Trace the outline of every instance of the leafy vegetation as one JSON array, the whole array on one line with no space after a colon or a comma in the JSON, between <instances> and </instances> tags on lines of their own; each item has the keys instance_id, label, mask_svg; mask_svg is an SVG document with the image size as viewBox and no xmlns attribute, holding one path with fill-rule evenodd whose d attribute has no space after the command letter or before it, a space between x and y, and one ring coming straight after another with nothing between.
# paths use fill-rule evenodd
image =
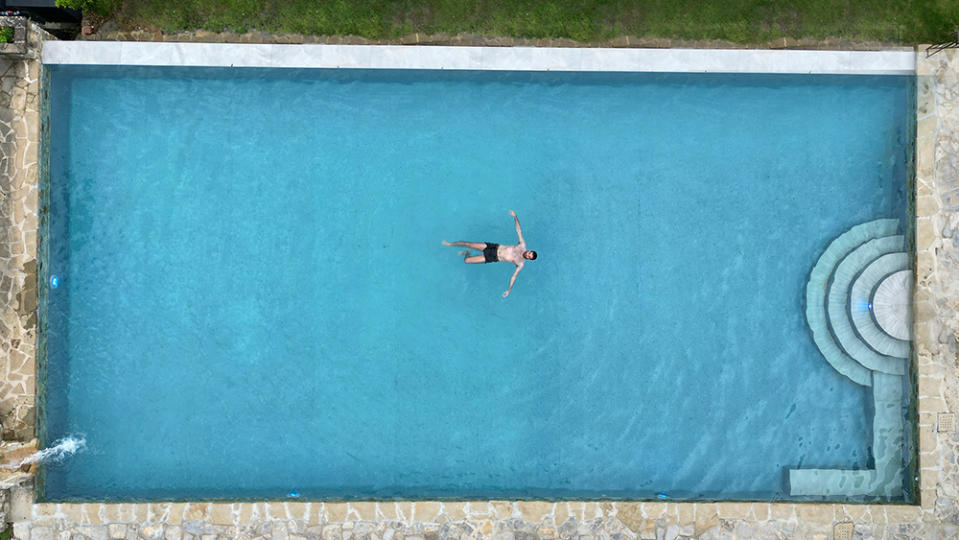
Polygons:
<instances>
[{"instance_id":1,"label":"leafy vegetation","mask_svg":"<svg viewBox=\"0 0 959 540\"><path fill-rule=\"evenodd\" d=\"M249 30L320 35L354 35L374 39L394 38L416 32L540 38L567 38L580 41L602 41L624 35L640 37L700 40L725 40L744 44L763 43L779 38L838 38L854 41L877 41L911 44L952 40L959 21L959 1L955 0L185 0L57 0L62 5L87 6L101 14L113 13L122 27L160 29L168 32L200 29L242 32Z\"/></svg>"},{"instance_id":2,"label":"leafy vegetation","mask_svg":"<svg viewBox=\"0 0 959 540\"><path fill-rule=\"evenodd\" d=\"M14 39L14 29L11 27L2 27L0 30L0 43L12 43Z\"/></svg>"},{"instance_id":3,"label":"leafy vegetation","mask_svg":"<svg viewBox=\"0 0 959 540\"><path fill-rule=\"evenodd\" d=\"M95 13L101 16L110 16L117 12L121 7L123 0L56 0L55 5L60 7Z\"/></svg>"}]
</instances>

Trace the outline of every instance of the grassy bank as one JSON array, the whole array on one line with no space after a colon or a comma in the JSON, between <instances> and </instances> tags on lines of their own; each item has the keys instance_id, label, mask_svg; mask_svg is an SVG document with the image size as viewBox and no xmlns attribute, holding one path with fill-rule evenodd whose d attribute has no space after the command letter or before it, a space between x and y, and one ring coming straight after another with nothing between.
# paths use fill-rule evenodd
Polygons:
<instances>
[{"instance_id":1,"label":"grassy bank","mask_svg":"<svg viewBox=\"0 0 959 540\"><path fill-rule=\"evenodd\" d=\"M535 38L569 38L580 41L601 41L624 35L640 37L699 40L716 39L746 44L762 43L779 38L839 38L855 41L882 41L908 45L925 42L951 41L959 24L959 0L495 0L179 0L81 0L98 2L101 10L111 12L122 28L160 29L168 32L199 29L244 32L249 30L320 35L356 35L374 39L389 39L412 33L471 33L483 35Z\"/></svg>"}]
</instances>

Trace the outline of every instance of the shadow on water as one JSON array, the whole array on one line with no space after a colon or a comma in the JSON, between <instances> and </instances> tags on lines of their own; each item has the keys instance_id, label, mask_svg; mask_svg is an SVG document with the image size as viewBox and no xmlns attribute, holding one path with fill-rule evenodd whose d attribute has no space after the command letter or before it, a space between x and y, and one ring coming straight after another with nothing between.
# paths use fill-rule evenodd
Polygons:
<instances>
[{"instance_id":1,"label":"shadow on water","mask_svg":"<svg viewBox=\"0 0 959 540\"><path fill-rule=\"evenodd\" d=\"M70 253L69 232L70 198L69 193L71 90L73 79L69 71L56 66L45 66L42 109L43 140L41 150L40 183L40 201L38 247L39 313L38 358L38 409L37 426L40 446L65 437L68 431L69 403L68 383L70 376L69 339L70 283L65 274L68 270ZM47 467L41 467L38 480L38 498L42 500L47 488ZM62 441L69 445L74 440L66 438Z\"/></svg>"}]
</instances>

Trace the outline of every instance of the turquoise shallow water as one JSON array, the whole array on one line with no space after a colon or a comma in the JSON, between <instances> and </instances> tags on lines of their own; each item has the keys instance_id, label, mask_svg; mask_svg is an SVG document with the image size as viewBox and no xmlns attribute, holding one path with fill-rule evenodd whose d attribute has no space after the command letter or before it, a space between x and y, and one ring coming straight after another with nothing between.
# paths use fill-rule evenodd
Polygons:
<instances>
[{"instance_id":1,"label":"turquoise shallow water","mask_svg":"<svg viewBox=\"0 0 959 540\"><path fill-rule=\"evenodd\" d=\"M828 242L855 224L880 217L905 218L912 77L472 73L51 67L50 232L47 271L61 280L49 294L43 433L45 441L83 433L88 449L45 470L44 498L284 497L293 490L304 497L645 497L786 498L786 468L871 466L871 398L832 369L816 350L802 315L807 275ZM517 210L529 246L541 255L520 274L512 295L502 300L512 265L466 265L441 240L515 242L509 209Z\"/></svg>"}]
</instances>

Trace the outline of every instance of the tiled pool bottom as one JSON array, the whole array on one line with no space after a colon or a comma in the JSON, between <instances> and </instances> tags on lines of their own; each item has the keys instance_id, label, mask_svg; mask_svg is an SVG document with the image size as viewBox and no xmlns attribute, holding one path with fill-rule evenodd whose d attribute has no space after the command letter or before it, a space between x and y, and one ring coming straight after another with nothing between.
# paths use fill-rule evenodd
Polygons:
<instances>
[{"instance_id":1,"label":"tiled pool bottom","mask_svg":"<svg viewBox=\"0 0 959 540\"><path fill-rule=\"evenodd\" d=\"M955 433L936 433L938 413L955 410L957 376L953 361L955 306L934 299L947 297L958 282L952 264L952 241L943 242L942 233L952 231L948 205L948 196L958 184L955 172L955 116L935 117L938 101L940 113L954 98L958 63L951 53L935 57L925 65L920 52L919 239L917 324L919 349L921 507L838 505L704 503L516 503L498 502L458 503L391 503L317 504L290 503L225 505L219 504L83 505L29 504L29 493L17 492L12 519L17 538L47 538L78 533L91 538L120 538L138 534L146 538L240 537L309 538L369 537L374 538L501 537L573 537L673 538L677 536L707 538L831 538L836 522L854 523L857 538L955 538L957 517L956 499ZM937 146L940 152L939 165L932 165Z\"/></svg>"},{"instance_id":2,"label":"tiled pool bottom","mask_svg":"<svg viewBox=\"0 0 959 540\"><path fill-rule=\"evenodd\" d=\"M291 489L306 498L427 497L575 497L774 500L795 497L882 497L901 502L915 492L902 478L904 359L868 367L889 374L842 379L812 345L796 299L827 236L874 216L897 216L872 232L903 247L900 216L905 214L913 77L897 76L562 74L225 70L221 69L49 66L51 123L49 270L61 283L47 295L45 445L73 433L85 433L89 449L46 469L43 497L48 500L237 497L284 497ZM429 237L514 203L545 254L563 243L610 256L601 269L581 257L544 257L507 302L491 293ZM866 396L897 422L875 423L871 446ZM382 245L351 247L386 234ZM472 125L470 141L460 139L461 125ZM784 487L782 467L795 469ZM624 232L642 240L622 243Z\"/></svg>"}]
</instances>

